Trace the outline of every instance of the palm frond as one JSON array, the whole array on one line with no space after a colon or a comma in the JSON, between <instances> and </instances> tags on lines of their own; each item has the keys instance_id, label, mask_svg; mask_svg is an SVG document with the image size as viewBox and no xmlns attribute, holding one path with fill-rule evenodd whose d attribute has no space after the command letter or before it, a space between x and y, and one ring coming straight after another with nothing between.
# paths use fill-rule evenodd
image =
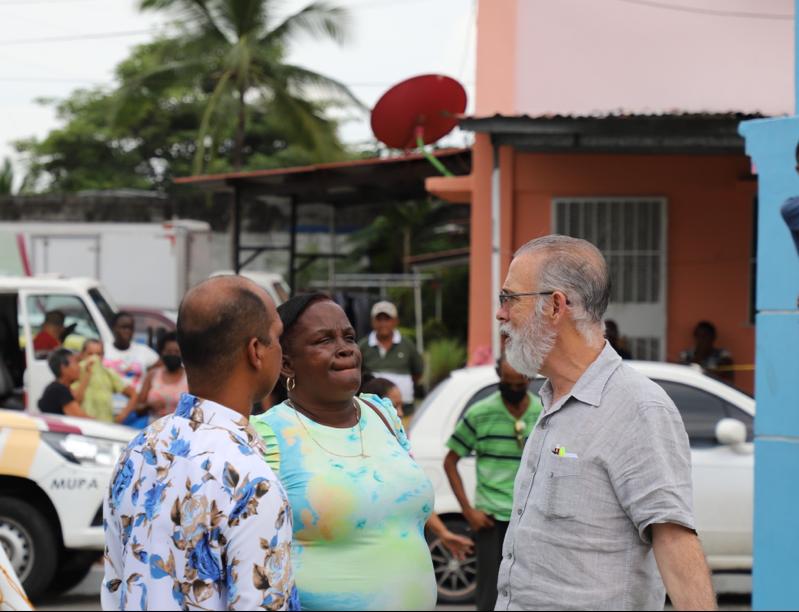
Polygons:
<instances>
[{"instance_id":1,"label":"palm frond","mask_svg":"<svg viewBox=\"0 0 799 612\"><path fill-rule=\"evenodd\" d=\"M228 71L224 73L218 83L205 108L197 136L197 143L195 155L193 163L193 175L199 175L202 171L206 148L205 143L205 139L208 133L210 122L215 110L220 97L224 92L231 77L232 73Z\"/></svg>"},{"instance_id":2,"label":"palm frond","mask_svg":"<svg viewBox=\"0 0 799 612\"><path fill-rule=\"evenodd\" d=\"M340 44L346 41L350 33L350 22L349 13L345 8L334 6L324 1L316 1L309 4L299 11L287 17L261 39L264 44L284 44L289 40L301 33L326 37Z\"/></svg>"},{"instance_id":3,"label":"palm frond","mask_svg":"<svg viewBox=\"0 0 799 612\"><path fill-rule=\"evenodd\" d=\"M301 89L308 88L315 89L325 97L342 100L351 103L361 110L368 110L367 106L342 82L302 67L289 64L282 64L281 69L282 76L290 85Z\"/></svg>"}]
</instances>

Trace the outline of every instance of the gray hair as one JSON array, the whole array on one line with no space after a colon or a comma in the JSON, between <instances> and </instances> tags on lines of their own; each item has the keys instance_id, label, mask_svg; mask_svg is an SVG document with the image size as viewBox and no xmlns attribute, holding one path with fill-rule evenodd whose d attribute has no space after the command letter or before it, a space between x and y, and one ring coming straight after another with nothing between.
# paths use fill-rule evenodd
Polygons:
<instances>
[{"instance_id":1,"label":"gray hair","mask_svg":"<svg viewBox=\"0 0 799 612\"><path fill-rule=\"evenodd\" d=\"M610 278L606 261L597 247L585 240L562 235L548 235L529 241L516 252L515 256L530 255L543 255L539 270L536 289L542 291L559 290L566 294L569 301L573 319L578 330L590 344L598 343L602 336L602 320L608 305L610 294Z\"/></svg>"}]
</instances>

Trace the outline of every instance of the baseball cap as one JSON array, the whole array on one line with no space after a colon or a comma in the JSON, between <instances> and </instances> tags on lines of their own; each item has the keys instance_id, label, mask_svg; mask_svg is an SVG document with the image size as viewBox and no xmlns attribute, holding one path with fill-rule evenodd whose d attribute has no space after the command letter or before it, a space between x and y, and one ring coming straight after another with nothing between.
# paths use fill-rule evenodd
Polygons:
<instances>
[{"instance_id":1,"label":"baseball cap","mask_svg":"<svg viewBox=\"0 0 799 612\"><path fill-rule=\"evenodd\" d=\"M386 301L380 301L373 306L371 312L371 316L374 320L378 315L383 314L388 316L393 319L398 318L398 312L396 307L393 303Z\"/></svg>"}]
</instances>

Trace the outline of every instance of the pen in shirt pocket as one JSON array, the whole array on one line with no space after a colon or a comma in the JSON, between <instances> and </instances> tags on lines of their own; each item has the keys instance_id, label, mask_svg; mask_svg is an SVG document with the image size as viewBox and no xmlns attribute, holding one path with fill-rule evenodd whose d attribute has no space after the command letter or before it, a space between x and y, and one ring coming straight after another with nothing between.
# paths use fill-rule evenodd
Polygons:
<instances>
[{"instance_id":1,"label":"pen in shirt pocket","mask_svg":"<svg viewBox=\"0 0 799 612\"><path fill-rule=\"evenodd\" d=\"M565 446L557 445L552 450L552 454L562 458L577 459L578 455L574 453L568 452Z\"/></svg>"}]
</instances>

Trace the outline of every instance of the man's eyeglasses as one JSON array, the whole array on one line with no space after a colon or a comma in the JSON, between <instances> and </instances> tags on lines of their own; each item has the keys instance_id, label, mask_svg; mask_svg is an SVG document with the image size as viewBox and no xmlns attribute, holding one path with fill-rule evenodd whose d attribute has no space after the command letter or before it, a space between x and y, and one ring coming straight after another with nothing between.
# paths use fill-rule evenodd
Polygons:
<instances>
[{"instance_id":1,"label":"man's eyeglasses","mask_svg":"<svg viewBox=\"0 0 799 612\"><path fill-rule=\"evenodd\" d=\"M555 293L555 291L547 291L529 292L513 293L504 291L499 293L499 303L500 307L504 306L510 302L526 296L536 296L551 295ZM570 305L568 298L565 302Z\"/></svg>"}]
</instances>

